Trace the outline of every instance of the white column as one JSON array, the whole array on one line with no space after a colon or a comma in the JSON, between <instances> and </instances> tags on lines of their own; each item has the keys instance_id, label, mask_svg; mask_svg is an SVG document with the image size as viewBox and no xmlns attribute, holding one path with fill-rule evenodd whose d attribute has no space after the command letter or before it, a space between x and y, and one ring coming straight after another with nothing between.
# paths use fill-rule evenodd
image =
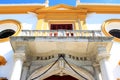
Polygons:
<instances>
[{"instance_id":1,"label":"white column","mask_svg":"<svg viewBox=\"0 0 120 80\"><path fill-rule=\"evenodd\" d=\"M25 59L25 53L15 53L14 57L15 59L15 61L13 71L11 77L11 79L9 80L20 80L22 68L23 63Z\"/></svg>"},{"instance_id":2,"label":"white column","mask_svg":"<svg viewBox=\"0 0 120 80\"><path fill-rule=\"evenodd\" d=\"M100 67L98 63L94 63L93 66L95 70L96 78L95 80L102 80L101 72L100 71Z\"/></svg>"},{"instance_id":3,"label":"white column","mask_svg":"<svg viewBox=\"0 0 120 80\"><path fill-rule=\"evenodd\" d=\"M99 46L98 49L98 53L97 58L99 62L101 71L102 77L103 80L114 80L113 77L112 70L109 62L108 59L110 55L108 52L107 54L106 47L102 46Z\"/></svg>"},{"instance_id":4,"label":"white column","mask_svg":"<svg viewBox=\"0 0 120 80\"><path fill-rule=\"evenodd\" d=\"M22 70L21 80L26 80L27 75L28 71L28 66L24 66Z\"/></svg>"}]
</instances>

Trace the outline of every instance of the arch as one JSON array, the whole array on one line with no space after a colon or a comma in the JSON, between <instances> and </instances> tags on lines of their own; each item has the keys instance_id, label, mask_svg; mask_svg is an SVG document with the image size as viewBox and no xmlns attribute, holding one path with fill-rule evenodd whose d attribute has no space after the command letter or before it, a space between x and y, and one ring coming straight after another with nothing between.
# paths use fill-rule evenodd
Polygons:
<instances>
[{"instance_id":1,"label":"arch","mask_svg":"<svg viewBox=\"0 0 120 80\"><path fill-rule=\"evenodd\" d=\"M44 74L40 77L37 79L35 80L42 80L47 78L53 75L62 75L60 76L65 75L69 75L74 77L79 80L83 80L83 78L78 75L73 71L71 69L67 64L64 65L64 69L62 66L62 69L59 65L59 62L57 62L48 72ZM73 68L79 73L83 76L88 80L95 80L93 76L86 70L75 65L71 64L70 64L72 68ZM53 63L50 64L44 67L40 68L36 70L29 76L27 80L31 80L36 77L40 75L48 69ZM65 74L62 74L63 73Z\"/></svg>"}]
</instances>

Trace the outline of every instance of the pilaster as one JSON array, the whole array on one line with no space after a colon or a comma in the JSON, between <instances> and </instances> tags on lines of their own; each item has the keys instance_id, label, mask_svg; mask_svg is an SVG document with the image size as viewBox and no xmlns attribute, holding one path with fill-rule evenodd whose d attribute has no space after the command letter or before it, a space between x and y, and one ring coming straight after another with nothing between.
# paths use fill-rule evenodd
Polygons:
<instances>
[{"instance_id":1,"label":"pilaster","mask_svg":"<svg viewBox=\"0 0 120 80\"><path fill-rule=\"evenodd\" d=\"M95 80L102 80L101 71L100 72L100 67L99 63L93 63L93 65L95 72L96 76L95 74Z\"/></svg>"},{"instance_id":2,"label":"pilaster","mask_svg":"<svg viewBox=\"0 0 120 80\"><path fill-rule=\"evenodd\" d=\"M81 13L82 14L78 15L78 20L81 26L81 30L87 30L86 19L87 14L87 10L85 9L81 9Z\"/></svg>"}]
</instances>

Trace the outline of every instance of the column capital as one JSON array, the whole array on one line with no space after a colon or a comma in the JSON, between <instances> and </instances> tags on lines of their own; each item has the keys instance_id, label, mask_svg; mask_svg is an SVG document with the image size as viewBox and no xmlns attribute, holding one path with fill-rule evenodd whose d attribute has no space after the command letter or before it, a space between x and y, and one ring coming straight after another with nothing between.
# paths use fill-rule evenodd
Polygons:
<instances>
[{"instance_id":1,"label":"column capital","mask_svg":"<svg viewBox=\"0 0 120 80\"><path fill-rule=\"evenodd\" d=\"M104 59L108 59L110 56L110 54L106 53L102 54L97 55L97 60L99 61Z\"/></svg>"},{"instance_id":2,"label":"column capital","mask_svg":"<svg viewBox=\"0 0 120 80\"><path fill-rule=\"evenodd\" d=\"M100 64L95 62L91 65L93 65L93 67L98 68L96 67L100 67Z\"/></svg>"},{"instance_id":3,"label":"column capital","mask_svg":"<svg viewBox=\"0 0 120 80\"><path fill-rule=\"evenodd\" d=\"M26 46L24 45L19 45L21 46L17 46L15 50L15 53L25 53L26 51Z\"/></svg>"},{"instance_id":4,"label":"column capital","mask_svg":"<svg viewBox=\"0 0 120 80\"><path fill-rule=\"evenodd\" d=\"M99 61L104 59L108 59L110 56L110 55L107 51L105 46L104 45L100 45L99 47L98 45L98 49L97 60Z\"/></svg>"},{"instance_id":5,"label":"column capital","mask_svg":"<svg viewBox=\"0 0 120 80\"><path fill-rule=\"evenodd\" d=\"M20 59L20 60L25 61L25 53L16 53L15 52L14 57L15 60Z\"/></svg>"},{"instance_id":6,"label":"column capital","mask_svg":"<svg viewBox=\"0 0 120 80\"><path fill-rule=\"evenodd\" d=\"M23 61L25 60L26 47L25 45L21 45L17 46L15 50L14 57L15 60L19 59Z\"/></svg>"}]
</instances>

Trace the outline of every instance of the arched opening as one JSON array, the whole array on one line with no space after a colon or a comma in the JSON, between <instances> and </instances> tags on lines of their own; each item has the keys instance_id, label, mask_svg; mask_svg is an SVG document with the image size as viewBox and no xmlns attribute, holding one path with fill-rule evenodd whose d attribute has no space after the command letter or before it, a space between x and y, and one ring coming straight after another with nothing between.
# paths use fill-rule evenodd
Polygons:
<instances>
[{"instance_id":1,"label":"arched opening","mask_svg":"<svg viewBox=\"0 0 120 80\"><path fill-rule=\"evenodd\" d=\"M7 29L0 32L0 39L6 38L13 35L15 32L15 31L11 29Z\"/></svg>"},{"instance_id":2,"label":"arched opening","mask_svg":"<svg viewBox=\"0 0 120 80\"><path fill-rule=\"evenodd\" d=\"M74 72L75 71L71 70L72 69L68 66L67 65L61 70L59 66L58 68L59 62L57 62L53 67L55 68L51 68L47 73L46 70L48 70L53 63L49 64L50 65L45 66L42 68L40 68L34 71L27 79L28 80L83 80L83 78L84 76L85 80L95 80L93 76L87 71L86 70L71 64L70 64L72 68L75 68L73 69L77 70L77 72L83 76L83 77L82 77ZM62 71L63 75L61 76L60 74Z\"/></svg>"},{"instance_id":3,"label":"arched opening","mask_svg":"<svg viewBox=\"0 0 120 80\"><path fill-rule=\"evenodd\" d=\"M113 36L117 38L120 38L120 30L117 29L113 29L108 32Z\"/></svg>"},{"instance_id":4,"label":"arched opening","mask_svg":"<svg viewBox=\"0 0 120 80\"><path fill-rule=\"evenodd\" d=\"M53 75L43 80L79 80L69 75L60 76L58 75Z\"/></svg>"}]
</instances>

